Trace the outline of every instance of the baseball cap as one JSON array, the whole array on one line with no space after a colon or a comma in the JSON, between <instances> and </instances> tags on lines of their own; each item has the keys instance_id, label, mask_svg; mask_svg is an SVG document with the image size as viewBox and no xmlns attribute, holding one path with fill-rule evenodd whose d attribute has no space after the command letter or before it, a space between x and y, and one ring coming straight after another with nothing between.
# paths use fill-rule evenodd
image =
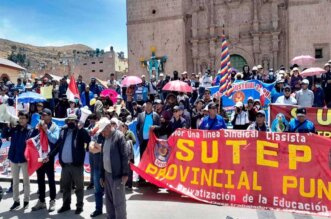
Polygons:
<instances>
[{"instance_id":1,"label":"baseball cap","mask_svg":"<svg viewBox=\"0 0 331 219\"><path fill-rule=\"evenodd\" d=\"M208 104L208 109L216 109L217 107L215 103L212 103Z\"/></svg>"},{"instance_id":2,"label":"baseball cap","mask_svg":"<svg viewBox=\"0 0 331 219\"><path fill-rule=\"evenodd\" d=\"M309 85L309 80L305 79L303 80L302 80L301 84L305 84Z\"/></svg>"},{"instance_id":3,"label":"baseball cap","mask_svg":"<svg viewBox=\"0 0 331 219\"><path fill-rule=\"evenodd\" d=\"M263 69L262 65L258 65L257 68L258 69Z\"/></svg>"},{"instance_id":4,"label":"baseball cap","mask_svg":"<svg viewBox=\"0 0 331 219\"><path fill-rule=\"evenodd\" d=\"M256 114L256 115L260 115L259 114L264 116L265 118L265 114L266 115L264 110L259 110Z\"/></svg>"},{"instance_id":5,"label":"baseball cap","mask_svg":"<svg viewBox=\"0 0 331 219\"><path fill-rule=\"evenodd\" d=\"M52 111L50 109L46 108L44 110L43 108L42 114L45 114L49 116L52 116Z\"/></svg>"},{"instance_id":6,"label":"baseball cap","mask_svg":"<svg viewBox=\"0 0 331 219\"><path fill-rule=\"evenodd\" d=\"M102 118L101 118L97 124L97 125L99 129L98 128L97 134L100 134L105 128L107 126L110 124L110 120L108 118L104 117Z\"/></svg>"},{"instance_id":7,"label":"baseball cap","mask_svg":"<svg viewBox=\"0 0 331 219\"><path fill-rule=\"evenodd\" d=\"M302 108L298 108L296 111L297 116L305 116L306 114L306 109L301 107Z\"/></svg>"},{"instance_id":8,"label":"baseball cap","mask_svg":"<svg viewBox=\"0 0 331 219\"><path fill-rule=\"evenodd\" d=\"M180 110L180 107L177 105L173 107L173 111L177 111Z\"/></svg>"},{"instance_id":9,"label":"baseball cap","mask_svg":"<svg viewBox=\"0 0 331 219\"><path fill-rule=\"evenodd\" d=\"M294 71L299 71L299 68L298 67L294 67L293 70Z\"/></svg>"},{"instance_id":10,"label":"baseball cap","mask_svg":"<svg viewBox=\"0 0 331 219\"><path fill-rule=\"evenodd\" d=\"M259 69L255 66L253 66L252 71L257 71Z\"/></svg>"},{"instance_id":11,"label":"baseball cap","mask_svg":"<svg viewBox=\"0 0 331 219\"><path fill-rule=\"evenodd\" d=\"M291 90L291 87L288 85L287 84L284 88L284 90L288 89Z\"/></svg>"},{"instance_id":12,"label":"baseball cap","mask_svg":"<svg viewBox=\"0 0 331 219\"><path fill-rule=\"evenodd\" d=\"M247 102L252 101L254 102L254 98L253 97L249 97L247 100Z\"/></svg>"},{"instance_id":13,"label":"baseball cap","mask_svg":"<svg viewBox=\"0 0 331 219\"><path fill-rule=\"evenodd\" d=\"M158 104L162 104L162 100L161 99L157 99L153 101L155 102L153 103Z\"/></svg>"},{"instance_id":14,"label":"baseball cap","mask_svg":"<svg viewBox=\"0 0 331 219\"><path fill-rule=\"evenodd\" d=\"M110 121L110 124L116 124L117 127L119 124L119 120L117 118L113 117Z\"/></svg>"},{"instance_id":15,"label":"baseball cap","mask_svg":"<svg viewBox=\"0 0 331 219\"><path fill-rule=\"evenodd\" d=\"M239 103L238 101L235 105L235 107L243 107L243 103L239 101Z\"/></svg>"}]
</instances>

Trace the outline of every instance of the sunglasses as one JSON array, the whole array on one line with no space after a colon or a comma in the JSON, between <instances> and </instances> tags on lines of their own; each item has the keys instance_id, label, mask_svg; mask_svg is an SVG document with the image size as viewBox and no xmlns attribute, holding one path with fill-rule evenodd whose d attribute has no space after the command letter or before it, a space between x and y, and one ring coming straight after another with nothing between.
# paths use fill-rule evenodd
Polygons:
<instances>
[{"instance_id":1,"label":"sunglasses","mask_svg":"<svg viewBox=\"0 0 331 219\"><path fill-rule=\"evenodd\" d=\"M286 89L285 92L290 92L292 90Z\"/></svg>"}]
</instances>

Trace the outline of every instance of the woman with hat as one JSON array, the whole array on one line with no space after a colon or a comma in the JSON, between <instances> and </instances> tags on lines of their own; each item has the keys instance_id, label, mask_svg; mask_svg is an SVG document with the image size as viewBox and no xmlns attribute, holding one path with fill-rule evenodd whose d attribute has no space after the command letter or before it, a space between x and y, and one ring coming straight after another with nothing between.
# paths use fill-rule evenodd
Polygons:
<instances>
[{"instance_id":1,"label":"woman with hat","mask_svg":"<svg viewBox=\"0 0 331 219\"><path fill-rule=\"evenodd\" d=\"M68 101L70 102L69 103L70 107L66 110L67 114L67 118L70 115L76 115L78 118L80 113L79 110L79 108L77 106L77 101L76 99L72 99Z\"/></svg>"},{"instance_id":2,"label":"woman with hat","mask_svg":"<svg viewBox=\"0 0 331 219\"><path fill-rule=\"evenodd\" d=\"M291 72L291 78L290 83L291 89L292 91L296 91L300 90L301 86L301 84L300 86L302 80L303 80L302 76L300 75L300 71L298 67L294 67L292 71Z\"/></svg>"}]
</instances>

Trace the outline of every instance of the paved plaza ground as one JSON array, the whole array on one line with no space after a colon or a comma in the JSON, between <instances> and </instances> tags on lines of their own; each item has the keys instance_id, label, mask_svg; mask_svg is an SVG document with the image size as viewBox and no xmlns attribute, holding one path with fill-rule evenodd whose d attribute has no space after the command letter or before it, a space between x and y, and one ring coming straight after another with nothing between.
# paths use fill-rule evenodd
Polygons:
<instances>
[{"instance_id":1,"label":"paved plaza ground","mask_svg":"<svg viewBox=\"0 0 331 219\"><path fill-rule=\"evenodd\" d=\"M216 219L317 219L326 217L320 217L276 211L269 211L241 208L218 206L204 204L168 191L164 189L159 189L153 186L147 186L140 189L134 188L133 193L127 193L127 210L129 219ZM27 210L20 209L16 211L10 212L9 209L13 203L12 194L6 194L0 205L0 219L32 219L55 218L68 218L72 219L89 218L95 207L94 200L93 190L85 191L84 204L84 210L82 214L78 216L74 214L75 206L75 194L72 195L71 211L60 214L56 212L49 213L45 210L41 210L36 212L31 212L31 208L37 201L37 184L31 183L31 197L30 206ZM60 208L62 204L62 194L58 193L56 204L56 209ZM9 182L0 182L0 185L5 188L9 187ZM95 218L106 218L105 214ZM20 194L21 201L23 201L23 193ZM57 191L60 189L57 184Z\"/></svg>"}]
</instances>

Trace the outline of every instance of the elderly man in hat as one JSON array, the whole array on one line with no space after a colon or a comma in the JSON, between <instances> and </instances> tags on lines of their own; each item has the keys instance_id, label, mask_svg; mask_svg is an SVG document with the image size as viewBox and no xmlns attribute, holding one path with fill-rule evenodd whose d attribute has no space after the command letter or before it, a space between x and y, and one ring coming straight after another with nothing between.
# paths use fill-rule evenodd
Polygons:
<instances>
[{"instance_id":1,"label":"elderly man in hat","mask_svg":"<svg viewBox=\"0 0 331 219\"><path fill-rule=\"evenodd\" d=\"M43 164L37 171L37 179L38 183L39 199L36 205L32 207L32 211L40 210L46 208L45 197L45 173L47 176L49 185L50 195L50 199L49 210L50 212L55 210L56 189L55 185L54 166L54 156L49 156L48 162ZM60 128L52 121L52 110L45 108L42 112L41 117L41 121L35 130L37 132L39 132L39 129L43 129L47 135L50 150L54 150L56 142L58 141L60 132Z\"/></svg>"},{"instance_id":2,"label":"elderly man in hat","mask_svg":"<svg viewBox=\"0 0 331 219\"><path fill-rule=\"evenodd\" d=\"M205 107L208 107L209 115L203 118L199 127L199 129L208 130L214 130L227 129L227 127L223 117L217 114L217 105L213 103L208 103L210 104Z\"/></svg>"},{"instance_id":3,"label":"elderly man in hat","mask_svg":"<svg viewBox=\"0 0 331 219\"><path fill-rule=\"evenodd\" d=\"M265 132L270 131L269 127L266 124L266 115L264 110L259 110L256 114L256 121L251 124L247 129L248 130L265 131Z\"/></svg>"},{"instance_id":4,"label":"elderly man in hat","mask_svg":"<svg viewBox=\"0 0 331 219\"><path fill-rule=\"evenodd\" d=\"M297 100L292 96L291 95L291 87L288 85L286 85L283 90L283 96L278 97L275 103L277 104L288 105L295 105L297 104Z\"/></svg>"},{"instance_id":5,"label":"elderly man in hat","mask_svg":"<svg viewBox=\"0 0 331 219\"><path fill-rule=\"evenodd\" d=\"M105 190L106 199L106 204L107 218L112 219L114 218L119 219L126 219L126 208L125 189L125 185L128 179L129 169L128 160L128 156L126 148L126 140L124 135L121 131L117 130L118 124L115 120L110 120L106 118L101 118L98 124L99 129L97 133L102 135L104 137L104 141L102 144L102 161L101 163L102 167L100 183Z\"/></svg>"},{"instance_id":6,"label":"elderly man in hat","mask_svg":"<svg viewBox=\"0 0 331 219\"><path fill-rule=\"evenodd\" d=\"M306 113L307 113L305 108L301 107L296 110L296 118L292 118L289 124L290 128L289 127L289 132L302 133L316 133L314 123L307 119L306 118Z\"/></svg>"},{"instance_id":7,"label":"elderly man in hat","mask_svg":"<svg viewBox=\"0 0 331 219\"><path fill-rule=\"evenodd\" d=\"M66 126L62 128L60 133L60 137L56 144L56 147L49 153L49 157L53 157L59 152L59 160L62 167L61 178L63 190L63 206L57 211L60 213L70 210L72 184L76 185L75 194L76 192L77 201L75 214L80 214L83 210L84 184L84 164L86 149L85 145L88 145L91 139L87 131L83 128L79 128L77 116L74 114L70 114L66 119ZM46 157L45 162L49 161Z\"/></svg>"},{"instance_id":8,"label":"elderly man in hat","mask_svg":"<svg viewBox=\"0 0 331 219\"><path fill-rule=\"evenodd\" d=\"M301 90L300 90L296 93L295 97L299 106L306 107L312 107L314 103L314 95L313 91L312 91L308 89L309 83L310 82L306 79L303 79L301 83Z\"/></svg>"}]
</instances>

